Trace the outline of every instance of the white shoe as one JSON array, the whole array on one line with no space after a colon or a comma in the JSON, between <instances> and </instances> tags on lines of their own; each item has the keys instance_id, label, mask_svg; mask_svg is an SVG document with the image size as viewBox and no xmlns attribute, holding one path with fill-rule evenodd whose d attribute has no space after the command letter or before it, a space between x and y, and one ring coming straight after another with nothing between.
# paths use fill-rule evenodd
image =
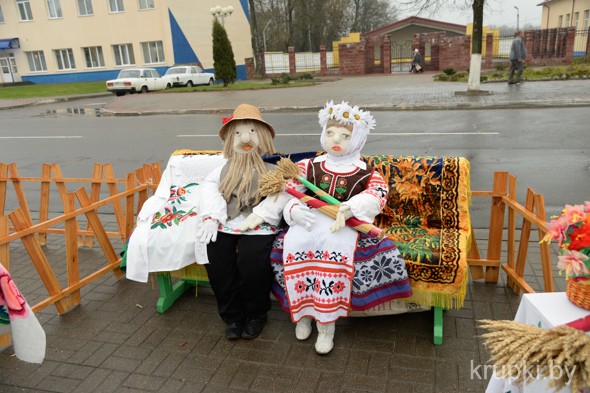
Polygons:
<instances>
[{"instance_id":1,"label":"white shoe","mask_svg":"<svg viewBox=\"0 0 590 393\"><path fill-rule=\"evenodd\" d=\"M296 325L295 333L298 340L305 340L309 338L311 334L312 330L311 326L312 318L310 317L303 317Z\"/></svg>"},{"instance_id":2,"label":"white shoe","mask_svg":"<svg viewBox=\"0 0 590 393\"><path fill-rule=\"evenodd\" d=\"M334 345L333 340L335 332L335 322L324 324L317 322L318 334L317 340L315 344L315 348L317 353L322 355L327 354L332 350Z\"/></svg>"}]
</instances>

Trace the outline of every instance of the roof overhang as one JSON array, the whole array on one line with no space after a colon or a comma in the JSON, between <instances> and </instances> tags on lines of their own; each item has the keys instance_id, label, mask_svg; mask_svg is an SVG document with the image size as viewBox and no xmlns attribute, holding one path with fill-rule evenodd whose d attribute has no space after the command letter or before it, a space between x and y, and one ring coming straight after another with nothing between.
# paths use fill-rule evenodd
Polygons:
<instances>
[{"instance_id":1,"label":"roof overhang","mask_svg":"<svg viewBox=\"0 0 590 393\"><path fill-rule=\"evenodd\" d=\"M7 39L0 39L0 50L2 50L20 48L20 43L18 38L9 38Z\"/></svg>"},{"instance_id":2,"label":"roof overhang","mask_svg":"<svg viewBox=\"0 0 590 393\"><path fill-rule=\"evenodd\" d=\"M467 26L429 19L413 16L404 19L363 34L363 37L372 37L390 33L411 26L417 26L446 31L451 31L460 34L465 34Z\"/></svg>"}]
</instances>

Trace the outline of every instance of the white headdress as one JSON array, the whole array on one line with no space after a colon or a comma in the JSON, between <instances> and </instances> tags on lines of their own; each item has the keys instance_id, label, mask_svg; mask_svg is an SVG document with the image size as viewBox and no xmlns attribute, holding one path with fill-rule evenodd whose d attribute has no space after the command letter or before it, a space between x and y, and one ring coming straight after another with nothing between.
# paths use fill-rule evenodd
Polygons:
<instances>
[{"instance_id":1,"label":"white headdress","mask_svg":"<svg viewBox=\"0 0 590 393\"><path fill-rule=\"evenodd\" d=\"M325 146L325 136L327 124L331 120L335 120L343 125L352 125L352 135L347 153L341 156L332 158L340 162L349 162L360 159L360 153L366 141L367 137L371 130L375 128L376 122L370 112L361 110L358 106L351 107L346 101L339 104L334 104L331 100L318 113L319 123L322 127L321 145L324 150L328 151Z\"/></svg>"}]
</instances>

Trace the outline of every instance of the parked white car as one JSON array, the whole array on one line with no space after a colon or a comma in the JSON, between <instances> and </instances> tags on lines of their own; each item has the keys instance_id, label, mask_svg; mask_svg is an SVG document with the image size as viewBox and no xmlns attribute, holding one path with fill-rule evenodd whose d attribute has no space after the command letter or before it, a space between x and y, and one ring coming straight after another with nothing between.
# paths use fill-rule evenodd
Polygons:
<instances>
[{"instance_id":1,"label":"parked white car","mask_svg":"<svg viewBox=\"0 0 590 393\"><path fill-rule=\"evenodd\" d=\"M172 86L170 82L163 78L156 69L150 68L135 68L129 69L121 70L117 78L106 82L107 90L112 92L118 96L124 95L127 93L146 93L150 91L164 90Z\"/></svg>"},{"instance_id":2,"label":"parked white car","mask_svg":"<svg viewBox=\"0 0 590 393\"><path fill-rule=\"evenodd\" d=\"M186 86L191 87L195 85L213 85L215 82L215 76L213 73L205 72L198 66L176 66L168 69L163 78L165 79L174 86Z\"/></svg>"}]
</instances>

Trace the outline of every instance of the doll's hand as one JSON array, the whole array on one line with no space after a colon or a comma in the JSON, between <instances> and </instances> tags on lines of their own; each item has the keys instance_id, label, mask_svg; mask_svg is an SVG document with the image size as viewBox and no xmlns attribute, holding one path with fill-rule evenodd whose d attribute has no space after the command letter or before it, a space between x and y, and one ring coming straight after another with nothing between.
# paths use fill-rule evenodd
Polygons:
<instances>
[{"instance_id":1,"label":"doll's hand","mask_svg":"<svg viewBox=\"0 0 590 393\"><path fill-rule=\"evenodd\" d=\"M294 224L299 225L306 229L307 231L311 231L311 226L315 223L315 215L311 211L309 207L302 205L294 205L291 209L290 215L292 220Z\"/></svg>"},{"instance_id":2,"label":"doll's hand","mask_svg":"<svg viewBox=\"0 0 590 393\"><path fill-rule=\"evenodd\" d=\"M244 232L255 228L264 222L264 220L256 214L255 213L251 213L242 224L238 229L240 230L238 231Z\"/></svg>"},{"instance_id":3,"label":"doll's hand","mask_svg":"<svg viewBox=\"0 0 590 393\"><path fill-rule=\"evenodd\" d=\"M348 205L340 205L335 221L330 228L331 232L336 232L342 229L346 224L345 225L346 220L352 217L353 215Z\"/></svg>"},{"instance_id":4,"label":"doll's hand","mask_svg":"<svg viewBox=\"0 0 590 393\"><path fill-rule=\"evenodd\" d=\"M217 238L218 228L219 222L214 219L207 219L202 225L196 235L197 239L201 242L205 244L209 244L211 242L215 242Z\"/></svg>"}]
</instances>

